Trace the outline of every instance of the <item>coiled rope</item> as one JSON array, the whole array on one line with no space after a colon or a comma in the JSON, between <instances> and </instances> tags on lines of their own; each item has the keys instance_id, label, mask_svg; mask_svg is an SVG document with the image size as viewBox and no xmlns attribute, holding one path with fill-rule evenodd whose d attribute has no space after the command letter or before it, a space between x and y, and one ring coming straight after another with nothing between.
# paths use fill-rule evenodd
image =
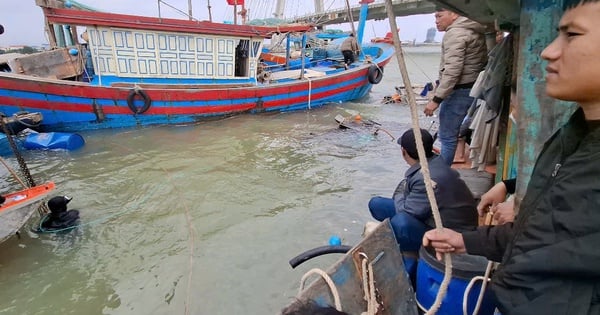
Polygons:
<instances>
[{"instance_id":1,"label":"coiled rope","mask_svg":"<svg viewBox=\"0 0 600 315\"><path fill-rule=\"evenodd\" d=\"M327 273L322 270L317 268L313 268L304 274L301 280L299 294L304 288L305 283L308 277L314 274L320 275L324 280L328 286L332 294L334 301L335 307L338 311L342 311L342 308L338 291L333 281Z\"/></svg>"}]
</instances>

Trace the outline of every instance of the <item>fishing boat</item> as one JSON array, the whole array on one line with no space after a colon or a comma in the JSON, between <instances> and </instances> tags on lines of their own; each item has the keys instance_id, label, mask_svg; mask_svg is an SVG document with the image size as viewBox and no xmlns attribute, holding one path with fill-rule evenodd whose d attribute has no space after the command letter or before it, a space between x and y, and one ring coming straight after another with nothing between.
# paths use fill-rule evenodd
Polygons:
<instances>
[{"instance_id":1,"label":"fishing boat","mask_svg":"<svg viewBox=\"0 0 600 315\"><path fill-rule=\"evenodd\" d=\"M265 40L276 34L302 34L313 30L312 25L294 24L271 26L240 25L202 21L139 16L99 12L69 5L58 0L36 0L36 4L42 8L51 40L58 37L68 45L49 51L8 60L1 68L10 70L0 72L0 112L9 115L19 112L39 112L43 118L37 129L44 131L69 131L164 124L192 123L203 119L237 114L308 109L331 103L346 102L364 97L383 75L383 68L390 60L394 52L393 46L388 44L373 44L364 47L362 60L353 64L347 71L326 60L311 60L294 69L290 68L290 57L276 67L263 67L260 62Z\"/></svg>"},{"instance_id":2,"label":"fishing boat","mask_svg":"<svg viewBox=\"0 0 600 315\"><path fill-rule=\"evenodd\" d=\"M0 206L0 243L17 234L32 216L43 204L46 198L55 188L54 182L46 182L46 183L21 190L4 195L5 200Z\"/></svg>"}]
</instances>

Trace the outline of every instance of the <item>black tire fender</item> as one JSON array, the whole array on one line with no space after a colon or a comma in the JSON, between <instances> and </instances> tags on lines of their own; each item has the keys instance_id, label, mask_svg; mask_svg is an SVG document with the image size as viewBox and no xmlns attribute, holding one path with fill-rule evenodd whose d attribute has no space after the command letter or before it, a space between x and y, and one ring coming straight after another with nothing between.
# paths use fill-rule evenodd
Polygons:
<instances>
[{"instance_id":1,"label":"black tire fender","mask_svg":"<svg viewBox=\"0 0 600 315\"><path fill-rule=\"evenodd\" d=\"M368 79L371 84L377 84L382 81L383 75L383 68L380 67L376 65L371 65L368 70Z\"/></svg>"},{"instance_id":2,"label":"black tire fender","mask_svg":"<svg viewBox=\"0 0 600 315\"><path fill-rule=\"evenodd\" d=\"M132 112L132 113L137 114L142 114L144 113L150 108L152 101L145 91L144 91L140 89L131 89L127 97L127 102L128 106ZM136 107L134 103L135 97L138 96L143 100L144 104L142 107Z\"/></svg>"}]
</instances>

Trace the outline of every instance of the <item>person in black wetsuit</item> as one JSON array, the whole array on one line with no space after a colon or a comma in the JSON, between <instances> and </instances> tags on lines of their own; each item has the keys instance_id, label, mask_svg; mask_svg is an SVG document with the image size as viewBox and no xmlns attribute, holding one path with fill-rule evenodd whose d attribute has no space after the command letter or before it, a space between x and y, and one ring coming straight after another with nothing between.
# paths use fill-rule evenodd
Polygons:
<instances>
[{"instance_id":1,"label":"person in black wetsuit","mask_svg":"<svg viewBox=\"0 0 600 315\"><path fill-rule=\"evenodd\" d=\"M40 226L40 231L45 232L57 232L73 227L78 224L79 216L79 210L67 210L67 205L71 200L73 198L66 196L55 196L48 201L48 208L50 209L50 213L42 219Z\"/></svg>"}]
</instances>

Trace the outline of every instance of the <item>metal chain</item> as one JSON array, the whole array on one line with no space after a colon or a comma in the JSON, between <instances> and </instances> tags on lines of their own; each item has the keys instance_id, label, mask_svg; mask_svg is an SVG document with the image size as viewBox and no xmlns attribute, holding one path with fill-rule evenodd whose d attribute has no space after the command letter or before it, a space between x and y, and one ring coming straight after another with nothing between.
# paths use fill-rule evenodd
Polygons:
<instances>
[{"instance_id":1,"label":"metal chain","mask_svg":"<svg viewBox=\"0 0 600 315\"><path fill-rule=\"evenodd\" d=\"M5 121L6 116L2 113L0 113L0 124L2 127L2 129L6 136L10 146L12 150L15 155L20 167L21 172L25 177L29 186L32 187L36 186L35 182L22 156L15 143L13 138L9 132L8 128ZM41 203L37 210L40 215L43 215L49 213L49 209L45 203Z\"/></svg>"},{"instance_id":2,"label":"metal chain","mask_svg":"<svg viewBox=\"0 0 600 315\"><path fill-rule=\"evenodd\" d=\"M3 131L7 137L8 142L19 164L21 173L25 176L28 186L32 187L36 186L35 182L30 173L25 161L19 151L14 140L9 131L5 121L5 116L0 117L0 122Z\"/></svg>"}]
</instances>

